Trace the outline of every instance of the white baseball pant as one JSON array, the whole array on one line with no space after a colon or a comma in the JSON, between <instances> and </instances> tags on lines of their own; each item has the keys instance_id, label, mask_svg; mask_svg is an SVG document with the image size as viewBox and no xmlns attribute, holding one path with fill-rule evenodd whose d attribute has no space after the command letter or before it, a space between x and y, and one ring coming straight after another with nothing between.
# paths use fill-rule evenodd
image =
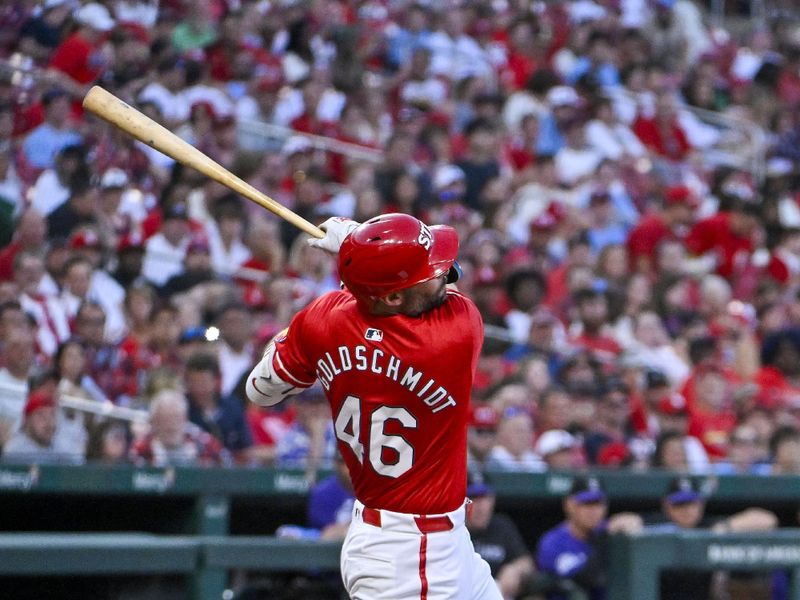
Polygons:
<instances>
[{"instance_id":1,"label":"white baseball pant","mask_svg":"<svg viewBox=\"0 0 800 600\"><path fill-rule=\"evenodd\" d=\"M344 585L352 600L503 600L492 575L489 566L474 550L465 522L465 506L446 514L421 516L367 508L356 499L353 510L353 518L342 548L341 569Z\"/></svg>"}]
</instances>

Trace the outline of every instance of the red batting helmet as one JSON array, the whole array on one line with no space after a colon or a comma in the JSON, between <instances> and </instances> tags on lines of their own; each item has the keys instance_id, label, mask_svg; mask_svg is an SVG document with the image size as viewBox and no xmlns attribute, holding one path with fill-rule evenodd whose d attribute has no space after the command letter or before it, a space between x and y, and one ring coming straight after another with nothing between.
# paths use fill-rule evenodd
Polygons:
<instances>
[{"instance_id":1,"label":"red batting helmet","mask_svg":"<svg viewBox=\"0 0 800 600\"><path fill-rule=\"evenodd\" d=\"M414 217L404 214L385 214L368 220L355 229L345 238L339 251L339 274L346 287L359 299L376 298L448 274L448 283L458 279L458 269L454 266L459 244L457 232L451 227L442 225L429 227Z\"/></svg>"}]
</instances>

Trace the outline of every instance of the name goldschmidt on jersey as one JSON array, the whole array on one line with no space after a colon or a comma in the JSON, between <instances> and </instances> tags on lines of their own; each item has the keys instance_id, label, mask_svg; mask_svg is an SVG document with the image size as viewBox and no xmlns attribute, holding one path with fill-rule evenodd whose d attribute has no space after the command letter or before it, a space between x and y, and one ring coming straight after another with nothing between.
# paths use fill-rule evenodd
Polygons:
<instances>
[{"instance_id":1,"label":"name goldschmidt on jersey","mask_svg":"<svg viewBox=\"0 0 800 600\"><path fill-rule=\"evenodd\" d=\"M432 378L426 376L421 370L415 369L413 365L405 364L397 357L379 348L357 345L353 348L342 344L334 353L327 352L316 362L316 376L327 391L334 380L339 374L353 370L383 375L415 394L435 413L451 406L456 406L456 402L452 395ZM419 385L424 381L424 385Z\"/></svg>"}]
</instances>

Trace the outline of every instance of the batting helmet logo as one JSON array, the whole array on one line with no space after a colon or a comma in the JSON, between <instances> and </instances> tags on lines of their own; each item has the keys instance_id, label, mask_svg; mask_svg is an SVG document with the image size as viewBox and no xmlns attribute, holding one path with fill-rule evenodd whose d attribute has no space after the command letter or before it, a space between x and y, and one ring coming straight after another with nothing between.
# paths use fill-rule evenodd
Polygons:
<instances>
[{"instance_id":1,"label":"batting helmet logo","mask_svg":"<svg viewBox=\"0 0 800 600\"><path fill-rule=\"evenodd\" d=\"M358 298L362 300L379 297L441 276L449 272L454 266L459 244L457 232L451 227L442 225L429 227L411 215L395 213L378 216L363 223L346 237L339 251L339 274L346 287ZM454 275L448 282L456 280Z\"/></svg>"}]
</instances>

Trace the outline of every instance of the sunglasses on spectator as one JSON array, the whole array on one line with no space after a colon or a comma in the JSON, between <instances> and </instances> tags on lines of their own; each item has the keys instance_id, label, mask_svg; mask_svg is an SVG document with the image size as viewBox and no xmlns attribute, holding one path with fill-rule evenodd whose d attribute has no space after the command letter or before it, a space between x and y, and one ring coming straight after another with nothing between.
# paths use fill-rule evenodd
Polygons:
<instances>
[{"instance_id":1,"label":"sunglasses on spectator","mask_svg":"<svg viewBox=\"0 0 800 600\"><path fill-rule=\"evenodd\" d=\"M760 439L756 437L735 437L730 442L737 444L741 444L756 445L760 443Z\"/></svg>"}]
</instances>

